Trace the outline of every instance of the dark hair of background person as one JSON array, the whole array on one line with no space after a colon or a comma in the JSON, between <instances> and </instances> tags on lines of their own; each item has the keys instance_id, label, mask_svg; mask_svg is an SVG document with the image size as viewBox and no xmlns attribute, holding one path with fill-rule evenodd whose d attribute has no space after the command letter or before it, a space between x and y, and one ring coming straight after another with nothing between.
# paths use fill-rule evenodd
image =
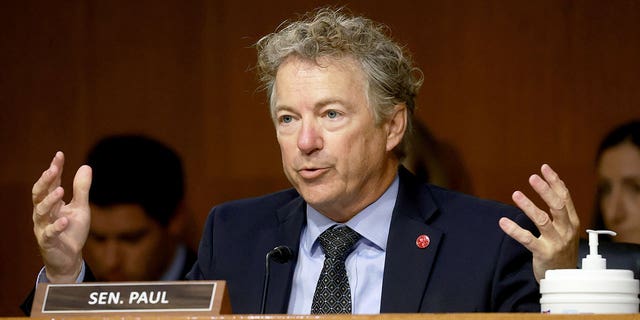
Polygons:
<instances>
[{"instance_id":1,"label":"dark hair of background person","mask_svg":"<svg viewBox=\"0 0 640 320\"><path fill-rule=\"evenodd\" d=\"M473 186L470 175L465 167L463 159L457 150L452 146L436 138L432 133L426 124L414 118L413 128L405 134L408 136L406 146L406 156L401 163L422 180L438 186L466 193L473 194Z\"/></svg>"},{"instance_id":2,"label":"dark hair of background person","mask_svg":"<svg viewBox=\"0 0 640 320\"><path fill-rule=\"evenodd\" d=\"M618 126L608 133L601 142L597 150L595 160L595 167L597 168L603 154L606 150L626 142L630 142L640 150L640 120L633 120ZM604 222L602 209L600 203L603 191L601 187L598 187L596 194L594 206L594 216L593 225L595 229L606 229ZM602 237L606 239L610 237Z\"/></svg>"},{"instance_id":3,"label":"dark hair of background person","mask_svg":"<svg viewBox=\"0 0 640 320\"><path fill-rule=\"evenodd\" d=\"M163 226L167 226L176 212L184 197L184 186L183 167L180 159L175 151L158 141L142 135L116 135L101 139L92 147L87 156L87 164L93 168L93 178L89 198L92 204L102 207L118 204L138 204L143 208L147 215L157 221Z\"/></svg>"}]
</instances>

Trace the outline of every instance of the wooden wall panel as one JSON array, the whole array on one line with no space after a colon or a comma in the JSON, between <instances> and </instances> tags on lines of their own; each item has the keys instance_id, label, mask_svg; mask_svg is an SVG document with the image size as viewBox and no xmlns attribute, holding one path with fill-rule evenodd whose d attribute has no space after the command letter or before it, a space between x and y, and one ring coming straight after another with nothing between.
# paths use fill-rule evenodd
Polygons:
<instances>
[{"instance_id":1,"label":"wooden wall panel","mask_svg":"<svg viewBox=\"0 0 640 320\"><path fill-rule=\"evenodd\" d=\"M30 191L33 181L44 169L57 148L65 148L71 158L80 155L82 151L73 148L83 137L84 123L77 102L79 83L77 76L79 68L76 60L78 56L77 27L81 19L82 6L76 2L69 2L64 5L47 2L33 3L17 1L0 3L0 105L2 109L0 120L0 143L3 151L0 160L0 194L2 222L0 226L0 253L4 261L0 264L0 281L5 287L0 293L0 315L20 315L18 304L34 284L35 276L41 264L32 230Z\"/></svg>"},{"instance_id":2,"label":"wooden wall panel","mask_svg":"<svg viewBox=\"0 0 640 320\"><path fill-rule=\"evenodd\" d=\"M165 141L183 155L187 176L187 200L194 213L189 242L196 244L209 207L224 201L274 191L289 186L281 171L280 155L263 92L256 91L254 43L263 35L274 30L281 21L328 2L322 1L169 1L68 1L63 3L32 0L0 3L0 145L4 153L0 160L0 199L2 216L0 281L9 289L0 292L0 316L20 315L17 306L32 284L41 263L32 234L29 190L56 150L64 150L68 160L63 183L68 187L90 144L107 133L143 132ZM502 1L398 1L377 3L361 0L351 1L348 8L389 25L395 38L414 52L414 58L425 74L425 84L420 92L418 117L429 125L436 137L455 147L470 173L475 195L510 203L510 194L517 188L531 194L526 178L546 161L557 169L570 187L586 228L594 191L593 157L598 140L612 125L640 115L640 72L640 4L636 1Z\"/></svg>"}]
</instances>

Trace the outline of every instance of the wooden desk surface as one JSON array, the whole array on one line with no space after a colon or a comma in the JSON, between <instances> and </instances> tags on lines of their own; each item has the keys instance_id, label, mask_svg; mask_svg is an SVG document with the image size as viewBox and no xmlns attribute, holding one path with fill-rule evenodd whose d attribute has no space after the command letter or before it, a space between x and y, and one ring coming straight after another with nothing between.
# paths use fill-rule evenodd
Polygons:
<instances>
[{"instance_id":1,"label":"wooden desk surface","mask_svg":"<svg viewBox=\"0 0 640 320\"><path fill-rule=\"evenodd\" d=\"M580 319L608 319L619 320L636 319L640 320L640 314L582 314L556 315L532 313L445 313L441 314L392 314L370 315L255 315L240 315L198 316L194 317L188 316L162 315L164 316L138 316L130 315L99 317L80 316L66 317L55 317L56 320L71 318L74 320L82 319L91 320L410 320L414 319L427 320L474 320L497 319L534 320L565 319L563 320ZM53 319L55 318L41 317L30 318L22 317L2 317L1 320L20 320L31 319L36 320Z\"/></svg>"}]
</instances>

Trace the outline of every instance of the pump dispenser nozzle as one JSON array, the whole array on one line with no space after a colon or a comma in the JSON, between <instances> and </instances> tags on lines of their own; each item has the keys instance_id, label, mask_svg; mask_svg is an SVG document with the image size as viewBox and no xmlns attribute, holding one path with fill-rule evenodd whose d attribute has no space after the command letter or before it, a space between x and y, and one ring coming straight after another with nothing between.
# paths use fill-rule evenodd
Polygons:
<instances>
[{"instance_id":1,"label":"pump dispenser nozzle","mask_svg":"<svg viewBox=\"0 0 640 320\"><path fill-rule=\"evenodd\" d=\"M617 235L614 231L606 230L592 230L588 229L587 231L589 235L589 248L590 250L586 257L582 259L582 269L589 270L599 270L606 269L606 259L602 258L602 256L598 254L598 234L607 234L613 236Z\"/></svg>"}]
</instances>

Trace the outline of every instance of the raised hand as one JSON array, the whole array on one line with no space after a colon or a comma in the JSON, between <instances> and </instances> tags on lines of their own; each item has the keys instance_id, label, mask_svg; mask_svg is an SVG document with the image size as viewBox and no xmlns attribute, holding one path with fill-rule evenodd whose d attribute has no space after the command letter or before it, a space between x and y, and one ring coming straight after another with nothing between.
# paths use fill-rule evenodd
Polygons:
<instances>
[{"instance_id":1,"label":"raised hand","mask_svg":"<svg viewBox=\"0 0 640 320\"><path fill-rule=\"evenodd\" d=\"M33 187L32 192L34 231L45 266L47 277L51 283L67 283L74 282L80 273L82 262L82 249L86 241L90 225L90 211L88 199L92 176L91 168L85 165L78 169L73 182L73 198L67 205L63 200L64 190L61 184L61 179L64 162L64 156L63 152L57 152L48 169L44 171Z\"/></svg>"},{"instance_id":2,"label":"raised hand","mask_svg":"<svg viewBox=\"0 0 640 320\"><path fill-rule=\"evenodd\" d=\"M544 277L546 270L557 269L576 268L578 259L578 247L580 222L569 193L564 183L550 166L545 164L541 168L542 177L536 174L532 175L529 179L529 183L549 207L548 212L538 208L532 201L520 191L514 191L512 198L517 205L534 223L540 232L540 236L536 237L530 232L524 229L508 218L501 218L499 224L503 231L527 248L533 255L533 271L538 282Z\"/></svg>"}]
</instances>

